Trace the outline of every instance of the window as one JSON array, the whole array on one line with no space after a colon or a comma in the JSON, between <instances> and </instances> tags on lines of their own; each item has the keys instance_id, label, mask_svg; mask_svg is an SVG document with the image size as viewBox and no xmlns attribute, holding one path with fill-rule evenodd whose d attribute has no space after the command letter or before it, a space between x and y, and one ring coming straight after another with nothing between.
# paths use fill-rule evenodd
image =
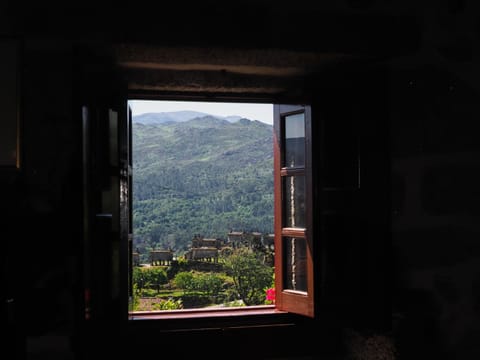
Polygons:
<instances>
[{"instance_id":1,"label":"window","mask_svg":"<svg viewBox=\"0 0 480 360\"><path fill-rule=\"evenodd\" d=\"M98 110L92 106L85 106L83 110L84 144L84 172L85 252L86 265L85 284L85 317L94 319L103 316L120 317L128 319L147 318L216 318L223 317L225 321L233 315L269 316L268 322L272 321L271 315L279 319L286 314L297 314L314 317L314 266L313 255L314 237L312 225L313 209L311 138L312 127L310 106L274 105L273 141L274 223L275 304L267 306L185 310L129 315L129 299L133 294L132 274L134 245L133 240L133 210L132 131L132 111L125 106L125 120L122 112L109 109Z\"/></svg>"},{"instance_id":2,"label":"window","mask_svg":"<svg viewBox=\"0 0 480 360\"><path fill-rule=\"evenodd\" d=\"M283 311L306 315L310 317L314 316L313 305L313 262L312 253L313 243L312 224L311 201L312 188L311 179L310 120L310 108L305 106L296 106L274 105L273 146L274 219L275 279L274 287L276 295L275 307L266 307L263 311L271 308L275 311ZM170 311L168 316L163 311L157 312L142 312L134 311L131 318L148 317L166 317L202 315L206 316L211 314L214 308L201 308L200 310L184 311ZM139 254L135 250L134 236L129 236L129 247L131 252L130 293L133 300L133 263L139 260ZM260 310L255 305L234 309L245 314ZM134 223L132 200L130 193L130 220ZM201 234L196 234L199 240L206 241ZM229 234L234 238L235 230ZM168 244L164 243L161 247L165 248ZM264 231L263 236L267 235Z\"/></svg>"}]
</instances>

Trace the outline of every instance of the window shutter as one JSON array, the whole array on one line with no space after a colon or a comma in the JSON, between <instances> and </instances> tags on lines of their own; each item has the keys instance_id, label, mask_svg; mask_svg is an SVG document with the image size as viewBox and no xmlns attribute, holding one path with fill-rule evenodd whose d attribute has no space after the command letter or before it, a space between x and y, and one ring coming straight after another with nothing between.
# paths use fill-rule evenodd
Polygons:
<instances>
[{"instance_id":1,"label":"window shutter","mask_svg":"<svg viewBox=\"0 0 480 360\"><path fill-rule=\"evenodd\" d=\"M310 317L314 316L314 270L313 248L314 244L312 204L313 198L312 171L311 110L310 106L296 105L285 105L275 104L274 109L274 183L275 199L274 203L275 219L275 272L276 306L279 310L305 315Z\"/></svg>"}]
</instances>

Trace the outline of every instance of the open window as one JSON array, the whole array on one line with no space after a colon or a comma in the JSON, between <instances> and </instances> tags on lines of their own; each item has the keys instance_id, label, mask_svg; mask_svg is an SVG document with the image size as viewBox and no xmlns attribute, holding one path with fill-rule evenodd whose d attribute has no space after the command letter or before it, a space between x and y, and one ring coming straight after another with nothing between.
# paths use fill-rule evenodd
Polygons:
<instances>
[{"instance_id":1,"label":"open window","mask_svg":"<svg viewBox=\"0 0 480 360\"><path fill-rule=\"evenodd\" d=\"M266 294L271 306L246 306L224 309L206 307L199 309L159 311L133 311L132 306L137 290L134 278L139 269L140 253L144 254L141 260L145 261L145 246L139 251L133 235L134 210L132 189L134 175L131 170L136 168L133 163L132 150L133 146L132 135L133 130L131 109L128 110L129 137L127 142L130 149L123 154L128 155L128 176L124 179L129 183L125 187L128 191L127 200L123 204L128 207L128 216L124 216L123 225L128 231L128 252L130 312L130 319L150 318L151 319L199 316L203 317L229 315L245 315L289 312L314 317L313 288L314 281L313 264L312 204L311 139L311 115L310 106L290 105L274 105L272 138L270 142L273 158L271 173L273 186L272 192L273 200L273 234L260 233L262 250L274 249L274 288L276 299L272 301L271 293ZM235 248L239 246L234 239L235 231L231 231L227 239L216 238L221 252L226 248ZM153 255L166 255L160 251L169 252L174 256L163 265L170 265L173 258L178 267L178 253L165 249L151 252L147 261L151 263ZM198 252L200 248L193 248L182 254L182 258ZM269 240L262 237L274 234L274 244L268 244ZM197 243L203 236L195 235ZM248 240L240 230L239 235L245 237L243 241ZM225 240L230 242L224 247ZM223 177L228 174L216 174ZM255 131L265 130L259 128Z\"/></svg>"},{"instance_id":2,"label":"open window","mask_svg":"<svg viewBox=\"0 0 480 360\"><path fill-rule=\"evenodd\" d=\"M106 316L113 319L164 318L227 318L231 315L270 315L276 317L291 314L314 317L314 310L317 278L319 248L313 232L313 212L314 204L312 170L320 165L312 162L312 117L310 104L292 101L296 96L286 96L282 102L277 95L240 96L229 90L217 97L199 93L181 96L154 89L150 91L135 91L135 82L127 69L123 74L131 83L127 84L118 80L116 71L103 72L101 67L82 64L81 81L84 87L85 100L82 101L84 134L84 207L85 309L86 317L95 318ZM133 295L132 269L134 264L133 209L132 189L134 176L132 162L132 113L128 106L128 99L157 100L219 101L228 102L267 102L274 105L273 143L274 223L275 304L259 308L247 307L206 309L186 311L151 312L131 317L131 303ZM99 85L92 88L92 84L84 79L94 79Z\"/></svg>"}]
</instances>

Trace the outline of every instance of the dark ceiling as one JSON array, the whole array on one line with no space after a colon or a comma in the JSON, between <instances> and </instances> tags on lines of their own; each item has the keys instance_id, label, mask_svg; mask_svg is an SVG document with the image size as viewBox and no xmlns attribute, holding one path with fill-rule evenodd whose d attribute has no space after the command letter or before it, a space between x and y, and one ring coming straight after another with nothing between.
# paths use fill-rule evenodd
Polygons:
<instances>
[{"instance_id":1,"label":"dark ceiling","mask_svg":"<svg viewBox=\"0 0 480 360\"><path fill-rule=\"evenodd\" d=\"M210 0L200 2L174 1L157 2L154 7L141 0L129 3L85 1L60 5L46 2L30 3L19 0L9 2L4 8L17 33L30 38L58 38L83 44L87 43L108 51L126 79L130 91L139 93L226 94L259 97L276 97L310 85L340 63L370 59L383 59L417 50L419 38L418 25L414 16L398 12L396 8L382 5L375 1L341 1L320 3L301 0L293 2L250 0L238 2Z\"/></svg>"}]
</instances>

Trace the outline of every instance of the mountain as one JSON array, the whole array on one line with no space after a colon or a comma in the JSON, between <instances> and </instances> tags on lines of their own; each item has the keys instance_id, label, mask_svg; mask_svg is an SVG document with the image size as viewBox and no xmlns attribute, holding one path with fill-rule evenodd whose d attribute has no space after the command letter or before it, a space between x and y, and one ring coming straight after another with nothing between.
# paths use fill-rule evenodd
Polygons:
<instances>
[{"instance_id":1,"label":"mountain","mask_svg":"<svg viewBox=\"0 0 480 360\"><path fill-rule=\"evenodd\" d=\"M190 120L197 117L206 116L210 114L196 111L184 110L186 111L163 112L153 113L144 113L139 115L133 116L132 121L133 123L152 124L160 124L170 122L182 122Z\"/></svg>"},{"instance_id":2,"label":"mountain","mask_svg":"<svg viewBox=\"0 0 480 360\"><path fill-rule=\"evenodd\" d=\"M229 230L273 232L273 129L271 125L243 118L234 122L207 115L180 122L170 122L145 124L138 122L133 123L133 189L134 245L141 250L147 247L165 248L170 247L180 253L186 250L192 238L196 233L208 238L225 238Z\"/></svg>"},{"instance_id":3,"label":"mountain","mask_svg":"<svg viewBox=\"0 0 480 360\"><path fill-rule=\"evenodd\" d=\"M152 124L161 124L171 122L183 122L199 117L212 116L217 118L226 120L230 122L236 122L243 117L235 115L227 116L217 116L202 112L187 110L182 111L164 112L146 113L138 115L133 116L132 121L133 123Z\"/></svg>"},{"instance_id":4,"label":"mountain","mask_svg":"<svg viewBox=\"0 0 480 360\"><path fill-rule=\"evenodd\" d=\"M224 117L224 119L230 122L235 122L241 119L242 118L241 116L231 115L232 116L228 116Z\"/></svg>"}]
</instances>

